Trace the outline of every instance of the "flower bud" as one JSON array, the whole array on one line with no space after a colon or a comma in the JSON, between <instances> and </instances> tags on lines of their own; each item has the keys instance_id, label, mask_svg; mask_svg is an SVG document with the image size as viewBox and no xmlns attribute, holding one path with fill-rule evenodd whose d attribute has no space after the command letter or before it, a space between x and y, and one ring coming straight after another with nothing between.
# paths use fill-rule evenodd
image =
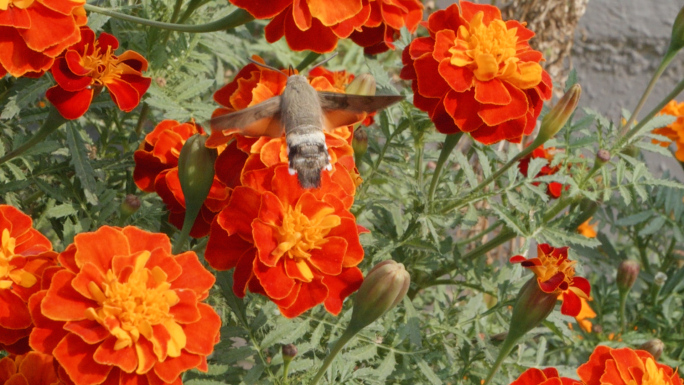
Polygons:
<instances>
[{"instance_id":1,"label":"flower bud","mask_svg":"<svg viewBox=\"0 0 684 385\"><path fill-rule=\"evenodd\" d=\"M346 87L345 91L347 94L366 95L376 95L376 82L374 78L371 74L365 73L357 77Z\"/></svg>"},{"instance_id":2,"label":"flower bud","mask_svg":"<svg viewBox=\"0 0 684 385\"><path fill-rule=\"evenodd\" d=\"M577 105L581 95L581 86L578 84L574 84L565 94L551 110L546 114L542 120L539 133L532 145L535 148L544 143L555 135L563 127L574 111Z\"/></svg>"},{"instance_id":3,"label":"flower bud","mask_svg":"<svg viewBox=\"0 0 684 385\"><path fill-rule=\"evenodd\" d=\"M363 155L367 152L368 146L368 136L366 132L361 125L355 128L352 143L352 147L354 151L354 156L358 166L359 161Z\"/></svg>"},{"instance_id":4,"label":"flower bud","mask_svg":"<svg viewBox=\"0 0 684 385\"><path fill-rule=\"evenodd\" d=\"M618 268L616 280L618 287L621 292L628 291L632 288L639 274L640 269L640 265L637 261L631 260L627 260L622 262L621 262Z\"/></svg>"},{"instance_id":5,"label":"flower bud","mask_svg":"<svg viewBox=\"0 0 684 385\"><path fill-rule=\"evenodd\" d=\"M187 206L197 206L198 211L201 207L207 196L213 183L214 175L214 164L217 157L217 150L205 147L206 135L195 134L188 139L183 146L179 155L178 162L178 175L185 200L186 210L191 209Z\"/></svg>"},{"instance_id":6,"label":"flower bud","mask_svg":"<svg viewBox=\"0 0 684 385\"><path fill-rule=\"evenodd\" d=\"M668 53L677 51L684 47L684 6L679 12L675 19L672 30L671 39L670 44L668 49Z\"/></svg>"},{"instance_id":7,"label":"flower bud","mask_svg":"<svg viewBox=\"0 0 684 385\"><path fill-rule=\"evenodd\" d=\"M657 272L654 277L654 282L658 287L662 287L665 283L668 278L666 274L662 272Z\"/></svg>"},{"instance_id":8,"label":"flower bud","mask_svg":"<svg viewBox=\"0 0 684 385\"><path fill-rule=\"evenodd\" d=\"M656 361L659 359L663 352L665 345L660 339L655 338L646 342L638 347L638 349L647 351L653 356Z\"/></svg>"},{"instance_id":9,"label":"flower bud","mask_svg":"<svg viewBox=\"0 0 684 385\"><path fill-rule=\"evenodd\" d=\"M596 157L598 158L596 159L604 163L608 162L611 158L611 156L610 151L609 151L605 149L600 149L597 153Z\"/></svg>"},{"instance_id":10,"label":"flower bud","mask_svg":"<svg viewBox=\"0 0 684 385\"><path fill-rule=\"evenodd\" d=\"M295 345L293 344L287 344L282 346L281 350L283 357L283 361L287 360L288 361L292 359L297 355L298 351Z\"/></svg>"},{"instance_id":11,"label":"flower bud","mask_svg":"<svg viewBox=\"0 0 684 385\"><path fill-rule=\"evenodd\" d=\"M390 260L386 260L373 267L364 280L355 297L353 311L349 327L349 329L358 331L371 323L398 304L406 294L409 288L410 282L410 276L405 269L403 264Z\"/></svg>"},{"instance_id":12,"label":"flower bud","mask_svg":"<svg viewBox=\"0 0 684 385\"><path fill-rule=\"evenodd\" d=\"M141 201L139 197L133 194L127 194L125 198L120 207L121 212L123 216L128 217L135 213L139 209L141 205Z\"/></svg>"},{"instance_id":13,"label":"flower bud","mask_svg":"<svg viewBox=\"0 0 684 385\"><path fill-rule=\"evenodd\" d=\"M509 331L512 340L516 340L532 329L540 324L549 315L556 305L558 294L553 292L547 293L541 290L535 276L525 283L518 294L518 297L513 309Z\"/></svg>"}]
</instances>

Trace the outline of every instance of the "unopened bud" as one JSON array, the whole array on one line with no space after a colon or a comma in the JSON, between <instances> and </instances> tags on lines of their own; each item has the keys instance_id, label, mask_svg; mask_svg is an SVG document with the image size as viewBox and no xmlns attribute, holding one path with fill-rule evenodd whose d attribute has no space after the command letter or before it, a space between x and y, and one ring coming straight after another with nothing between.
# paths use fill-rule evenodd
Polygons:
<instances>
[{"instance_id":1,"label":"unopened bud","mask_svg":"<svg viewBox=\"0 0 684 385\"><path fill-rule=\"evenodd\" d=\"M282 346L281 350L283 357L284 360L290 360L296 356L298 352L297 347L293 344L287 344Z\"/></svg>"},{"instance_id":2,"label":"unopened bud","mask_svg":"<svg viewBox=\"0 0 684 385\"><path fill-rule=\"evenodd\" d=\"M364 95L371 95L371 96L376 94L376 82L374 78L371 74L365 73L355 78L345 89L345 93L349 94Z\"/></svg>"},{"instance_id":3,"label":"unopened bud","mask_svg":"<svg viewBox=\"0 0 684 385\"><path fill-rule=\"evenodd\" d=\"M647 351L653 356L656 361L659 359L663 352L665 346L663 342L659 339L655 338L648 341L638 347L638 349Z\"/></svg>"},{"instance_id":4,"label":"unopened bud","mask_svg":"<svg viewBox=\"0 0 684 385\"><path fill-rule=\"evenodd\" d=\"M352 147L354 151L354 155L357 160L357 165L359 159L367 152L368 146L368 136L366 132L362 127L363 126L359 126L355 128L353 137L352 142Z\"/></svg>"},{"instance_id":5,"label":"unopened bud","mask_svg":"<svg viewBox=\"0 0 684 385\"><path fill-rule=\"evenodd\" d=\"M178 162L178 174L182 190L184 195L186 207L190 204L198 205L198 209L202 205L208 194L213 183L214 175L214 165L217 155L217 150L205 147L206 135L195 134L188 139L183 146L179 155Z\"/></svg>"},{"instance_id":6,"label":"unopened bud","mask_svg":"<svg viewBox=\"0 0 684 385\"><path fill-rule=\"evenodd\" d=\"M654 282L658 287L662 287L665 283L668 278L666 274L662 272L657 272L654 277Z\"/></svg>"},{"instance_id":7,"label":"unopened bud","mask_svg":"<svg viewBox=\"0 0 684 385\"><path fill-rule=\"evenodd\" d=\"M542 120L540 130L532 145L535 148L546 142L562 129L576 108L581 95L581 87L578 83L571 87L552 109L546 114Z\"/></svg>"},{"instance_id":8,"label":"unopened bud","mask_svg":"<svg viewBox=\"0 0 684 385\"><path fill-rule=\"evenodd\" d=\"M627 260L620 263L617 273L616 282L620 292L624 292L629 291L635 283L640 271L640 266L639 262L632 260Z\"/></svg>"},{"instance_id":9,"label":"unopened bud","mask_svg":"<svg viewBox=\"0 0 684 385\"><path fill-rule=\"evenodd\" d=\"M547 293L541 290L536 277L533 277L525 283L518 294L518 297L513 309L509 331L509 336L516 340L541 323L549 315L556 305L558 293Z\"/></svg>"},{"instance_id":10,"label":"unopened bud","mask_svg":"<svg viewBox=\"0 0 684 385\"><path fill-rule=\"evenodd\" d=\"M672 30L671 39L670 44L668 49L668 53L675 52L681 49L684 45L684 6L679 12L675 19Z\"/></svg>"},{"instance_id":11,"label":"unopened bud","mask_svg":"<svg viewBox=\"0 0 684 385\"><path fill-rule=\"evenodd\" d=\"M364 280L356 295L351 319L349 329L358 331L371 323L398 304L404 297L409 289L410 281L410 275L405 269L403 264L390 260L386 260L373 267Z\"/></svg>"},{"instance_id":12,"label":"unopened bud","mask_svg":"<svg viewBox=\"0 0 684 385\"><path fill-rule=\"evenodd\" d=\"M611 158L611 155L609 151L604 149L600 149L597 153L597 155L596 156L598 160L604 163L608 162Z\"/></svg>"},{"instance_id":13,"label":"unopened bud","mask_svg":"<svg viewBox=\"0 0 684 385\"><path fill-rule=\"evenodd\" d=\"M125 198L120 207L122 214L127 217L135 213L139 209L141 205L141 201L139 197L135 195L131 194L127 194Z\"/></svg>"}]
</instances>

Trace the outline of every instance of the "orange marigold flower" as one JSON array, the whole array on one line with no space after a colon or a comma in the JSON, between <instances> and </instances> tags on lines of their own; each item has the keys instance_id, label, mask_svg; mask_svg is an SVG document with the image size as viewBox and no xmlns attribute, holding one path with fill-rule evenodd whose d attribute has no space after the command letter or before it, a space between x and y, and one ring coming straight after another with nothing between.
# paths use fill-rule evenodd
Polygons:
<instances>
[{"instance_id":1,"label":"orange marigold flower","mask_svg":"<svg viewBox=\"0 0 684 385\"><path fill-rule=\"evenodd\" d=\"M677 372L670 367L656 362L652 355L646 351L627 348L615 349L605 346L597 346L587 362L578 368L577 372L584 385L680 385L684 383Z\"/></svg>"},{"instance_id":2,"label":"orange marigold flower","mask_svg":"<svg viewBox=\"0 0 684 385\"><path fill-rule=\"evenodd\" d=\"M521 255L518 255L510 258L510 263L521 263L522 266L533 271L537 277L537 281L541 290L547 293L555 293L562 297L561 313L575 317L579 315L582 307L581 298L590 299L590 284L584 277L575 277L575 271L574 266L577 261L571 261L567 259L567 255L568 247L555 248L547 244L539 244L537 251L538 254L536 258L527 259Z\"/></svg>"},{"instance_id":3,"label":"orange marigold flower","mask_svg":"<svg viewBox=\"0 0 684 385\"><path fill-rule=\"evenodd\" d=\"M94 232L77 234L72 245L59 255L59 261L65 267L53 275L49 288L33 295L28 304L36 325L30 337L30 345L34 350L53 355L59 366L59 376L75 385L106 384L181 384L181 373L194 368L207 371L207 357L219 339L220 318L210 306L203 303L215 281L214 276L204 268L194 251L172 256L170 241L166 235L150 233L131 226L123 228L104 226Z\"/></svg>"},{"instance_id":4,"label":"orange marigold flower","mask_svg":"<svg viewBox=\"0 0 684 385\"><path fill-rule=\"evenodd\" d=\"M292 318L323 302L326 309L333 314L339 314L344 299L358 289L363 279L361 272L356 266L361 262L364 253L359 241L360 230L346 204L337 197L340 193L337 185L323 179L320 189L304 190L296 179L289 176L287 164L274 167L273 176L268 190L259 191L248 187L236 187L228 205L212 224L212 228L205 256L210 265L219 270L235 269L233 291L242 298L247 290L267 296L277 305L284 316Z\"/></svg>"},{"instance_id":5,"label":"orange marigold flower","mask_svg":"<svg viewBox=\"0 0 684 385\"><path fill-rule=\"evenodd\" d=\"M575 318L580 327L588 333L592 333L592 322L588 319L592 319L596 317L596 314L590 306L587 299L583 298L580 298L581 302L581 309L579 313ZM571 330L572 328L571 324L570 326Z\"/></svg>"},{"instance_id":6,"label":"orange marigold flower","mask_svg":"<svg viewBox=\"0 0 684 385\"><path fill-rule=\"evenodd\" d=\"M5 0L0 3L0 77L8 73L16 77L27 75L32 76L40 76L52 66L55 58L59 55L69 46L78 42L81 38L79 27L85 25L87 20L84 8L85 0Z\"/></svg>"},{"instance_id":7,"label":"orange marigold flower","mask_svg":"<svg viewBox=\"0 0 684 385\"><path fill-rule=\"evenodd\" d=\"M532 153L521 160L518 166L520 171L524 176L528 176L528 171L529 163L531 159L541 158L546 159L548 163L545 165L535 177L552 175L558 172L560 169L559 165L552 167L550 166L553 161L556 150L553 146L545 149L543 144L532 151ZM553 198L559 198L563 189L563 184L556 182L550 182L547 187L547 194ZM533 182L533 185L537 186L541 182Z\"/></svg>"},{"instance_id":8,"label":"orange marigold flower","mask_svg":"<svg viewBox=\"0 0 684 385\"><path fill-rule=\"evenodd\" d=\"M476 140L484 144L490 144L505 140L517 143L532 132L542 108L543 101L552 98L552 84L550 76L538 63L543 60L541 52L532 50L528 42L535 34L518 21L502 21L499 9L493 6L460 1L460 7L455 4L432 14L426 24L431 36L415 39L403 52L404 67L401 73L403 79L411 80L414 93L414 104L420 109L427 112L439 132L450 134L458 132L467 132Z\"/></svg>"},{"instance_id":9,"label":"orange marigold flower","mask_svg":"<svg viewBox=\"0 0 684 385\"><path fill-rule=\"evenodd\" d=\"M87 27L80 28L81 40L67 49L65 53L56 59L50 71L58 84L49 89L46 95L48 99L66 119L75 119L81 116L87 111L94 96L106 87L116 105L123 111L130 112L139 104L141 98L150 86L151 79L142 76L142 72L147 70L148 62L143 56L133 51L126 51L117 56L113 54L119 45L118 41L113 35L102 32L96 41L94 32Z\"/></svg>"},{"instance_id":10,"label":"orange marigold flower","mask_svg":"<svg viewBox=\"0 0 684 385\"><path fill-rule=\"evenodd\" d=\"M56 265L56 253L52 252L52 245L48 239L32 227L32 219L15 208L7 205L0 205L0 349L6 350L12 353L19 354L28 352L28 337L31 331L33 324L27 305L30 297L41 289L43 274L48 267Z\"/></svg>"},{"instance_id":11,"label":"orange marigold flower","mask_svg":"<svg viewBox=\"0 0 684 385\"><path fill-rule=\"evenodd\" d=\"M376 0L370 1L371 11L368 20L363 24L362 28L353 32L350 37L353 42L363 47L366 54L377 54L396 47L392 44L400 35L400 31L402 27L406 27L410 33L415 32L419 23L423 18L423 4L418 0Z\"/></svg>"},{"instance_id":12,"label":"orange marigold flower","mask_svg":"<svg viewBox=\"0 0 684 385\"><path fill-rule=\"evenodd\" d=\"M163 200L169 211L169 222L181 230L185 215L185 200L178 175L178 158L181 150L186 140L196 133L204 134L202 127L193 123L182 123L172 120L164 120L156 126L154 130L147 135L134 155L136 165L134 171L133 177L136 184L141 190L148 192L156 192ZM216 173L211 189L190 232L191 237L200 238L206 236L209 232L210 225L216 215L227 203L231 189L238 184L242 167L247 159L247 154L237 148L236 142L229 145L220 147L221 152L217 161L231 165Z\"/></svg>"},{"instance_id":13,"label":"orange marigold flower","mask_svg":"<svg viewBox=\"0 0 684 385\"><path fill-rule=\"evenodd\" d=\"M580 382L566 377L560 377L557 369L551 367L546 369L529 368L524 372L513 382L509 385L580 385Z\"/></svg>"},{"instance_id":14,"label":"orange marigold flower","mask_svg":"<svg viewBox=\"0 0 684 385\"><path fill-rule=\"evenodd\" d=\"M653 133L665 136L677 144L677 151L675 152L675 156L679 161L684 161L684 102L679 103L672 99L659 113L659 115L669 115L677 117L677 118L674 122L667 126L653 130ZM668 147L671 143L655 140L651 141L655 144L659 144L664 147Z\"/></svg>"},{"instance_id":15,"label":"orange marigold flower","mask_svg":"<svg viewBox=\"0 0 684 385\"><path fill-rule=\"evenodd\" d=\"M580 234L588 238L593 238L597 237L596 224L590 224L591 219L593 218L589 218L579 226L578 225L577 232Z\"/></svg>"},{"instance_id":16,"label":"orange marigold flower","mask_svg":"<svg viewBox=\"0 0 684 385\"><path fill-rule=\"evenodd\" d=\"M57 375L53 362L53 357L39 352L32 351L18 356L13 355L0 359L0 385L57 385L62 383Z\"/></svg>"}]
</instances>

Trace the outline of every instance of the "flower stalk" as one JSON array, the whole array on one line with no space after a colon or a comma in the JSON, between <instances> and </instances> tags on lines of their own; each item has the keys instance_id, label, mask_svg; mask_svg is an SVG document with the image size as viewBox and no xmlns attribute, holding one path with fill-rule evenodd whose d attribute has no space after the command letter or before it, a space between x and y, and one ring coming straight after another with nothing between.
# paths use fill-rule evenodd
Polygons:
<instances>
[{"instance_id":1,"label":"flower stalk","mask_svg":"<svg viewBox=\"0 0 684 385\"><path fill-rule=\"evenodd\" d=\"M430 185L428 195L428 200L430 203L433 199L440 176L445 164L454 148L460 140L463 135L463 132L457 132L459 133L451 134L447 135L443 144L433 175Z\"/></svg>"}]
</instances>

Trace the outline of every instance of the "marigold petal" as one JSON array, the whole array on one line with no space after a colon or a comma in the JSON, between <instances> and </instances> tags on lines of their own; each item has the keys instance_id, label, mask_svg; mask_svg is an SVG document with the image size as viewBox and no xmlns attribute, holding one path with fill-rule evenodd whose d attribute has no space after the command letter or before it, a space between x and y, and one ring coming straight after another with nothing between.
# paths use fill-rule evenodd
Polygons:
<instances>
[{"instance_id":1,"label":"marigold petal","mask_svg":"<svg viewBox=\"0 0 684 385\"><path fill-rule=\"evenodd\" d=\"M503 140L507 140L513 143L519 143L522 137L527 131L526 127L528 120L526 116L519 118L510 120L495 126L489 126L485 124L470 133L473 138L482 144L489 145ZM534 124L534 120L530 119L533 124Z\"/></svg>"},{"instance_id":2,"label":"marigold petal","mask_svg":"<svg viewBox=\"0 0 684 385\"><path fill-rule=\"evenodd\" d=\"M76 275L70 283L72 289L79 293L83 297L93 300L95 300L89 286L94 284L98 287L102 287L104 283L104 275L93 263L86 263Z\"/></svg>"},{"instance_id":3,"label":"marigold petal","mask_svg":"<svg viewBox=\"0 0 684 385\"><path fill-rule=\"evenodd\" d=\"M504 123L504 122L525 116L528 110L528 103L526 94L522 91L504 82L503 84L510 94L511 102L505 105L482 105L477 114L482 118L486 125L491 126L495 126Z\"/></svg>"},{"instance_id":4,"label":"marigold petal","mask_svg":"<svg viewBox=\"0 0 684 385\"><path fill-rule=\"evenodd\" d=\"M199 300L203 300L207 296L209 291L213 286L216 280L214 275L203 266L194 252L190 251L175 256L175 260L179 265L183 267L182 273L176 278L169 277L172 289L190 289L194 291Z\"/></svg>"},{"instance_id":5,"label":"marigold petal","mask_svg":"<svg viewBox=\"0 0 684 385\"><path fill-rule=\"evenodd\" d=\"M136 368L138 364L138 360L134 346L128 346L121 349L116 349L115 345L117 341L117 337L111 336L98 345L93 355L93 360L101 365L114 366L128 373L132 373Z\"/></svg>"},{"instance_id":6,"label":"marigold petal","mask_svg":"<svg viewBox=\"0 0 684 385\"><path fill-rule=\"evenodd\" d=\"M299 316L304 312L321 303L328 297L328 289L322 282L320 279L314 279L313 281L305 284L302 284L295 302L290 306L286 308L278 307L284 317L288 318L293 318Z\"/></svg>"},{"instance_id":7,"label":"marigold petal","mask_svg":"<svg viewBox=\"0 0 684 385\"><path fill-rule=\"evenodd\" d=\"M579 289L588 297L590 296L590 292L591 288L589 281L582 277L574 277L573 280L573 286L577 287Z\"/></svg>"},{"instance_id":8,"label":"marigold petal","mask_svg":"<svg viewBox=\"0 0 684 385\"><path fill-rule=\"evenodd\" d=\"M40 305L47 291L43 290L33 295L29 300L28 307L30 311L34 324L29 340L29 345L35 350L47 354L51 354L57 343L68 333L62 329L63 322L55 321L43 316Z\"/></svg>"},{"instance_id":9,"label":"marigold petal","mask_svg":"<svg viewBox=\"0 0 684 385\"><path fill-rule=\"evenodd\" d=\"M71 282L75 278L75 274L65 270L56 273L53 278L44 300L41 305L41 311L47 317L53 320L65 321L86 319L85 311L89 308L98 308L97 302L85 298L71 286Z\"/></svg>"},{"instance_id":10,"label":"marigold petal","mask_svg":"<svg viewBox=\"0 0 684 385\"><path fill-rule=\"evenodd\" d=\"M53 64L54 59L40 52L30 49L19 34L18 30L14 28L0 26L0 67L4 67L7 72L16 77L22 76L28 73L40 73L49 69Z\"/></svg>"},{"instance_id":11,"label":"marigold petal","mask_svg":"<svg viewBox=\"0 0 684 385\"><path fill-rule=\"evenodd\" d=\"M0 12L0 26L5 26L14 28L19 29L25 29L30 28L31 24L30 16L27 10L17 7L11 6L6 9Z\"/></svg>"},{"instance_id":12,"label":"marigold petal","mask_svg":"<svg viewBox=\"0 0 684 385\"><path fill-rule=\"evenodd\" d=\"M111 268L111 262L114 255L130 255L131 253L127 237L120 229L109 226L102 226L96 232L84 233L79 234L74 237L74 244L77 249L75 257L78 264L82 265L88 262L93 263L103 275Z\"/></svg>"},{"instance_id":13,"label":"marigold petal","mask_svg":"<svg viewBox=\"0 0 684 385\"><path fill-rule=\"evenodd\" d=\"M418 93L424 97L440 98L449 91L450 87L448 83L440 76L439 67L439 63L431 55L425 55L414 60L414 65L417 75Z\"/></svg>"},{"instance_id":14,"label":"marigold petal","mask_svg":"<svg viewBox=\"0 0 684 385\"><path fill-rule=\"evenodd\" d=\"M331 26L342 22L352 17L360 12L363 8L362 0L308 0L306 3L312 16L320 20L324 26ZM299 0L294 0L295 7L296 9Z\"/></svg>"},{"instance_id":15,"label":"marigold petal","mask_svg":"<svg viewBox=\"0 0 684 385\"><path fill-rule=\"evenodd\" d=\"M59 342L53 352L55 358L65 370L71 380L77 385L83 385L100 384L106 379L112 369L112 366L102 365L94 361L94 354L98 345L90 345L86 343L77 336L73 334L69 334Z\"/></svg>"},{"instance_id":16,"label":"marigold petal","mask_svg":"<svg viewBox=\"0 0 684 385\"><path fill-rule=\"evenodd\" d=\"M214 346L219 339L219 333L221 325L221 319L212 307L203 303L198 303L198 307L201 317L197 322L187 325L181 325L187 338L187 343L185 347L186 351L203 356L207 356L213 352Z\"/></svg>"},{"instance_id":17,"label":"marigold petal","mask_svg":"<svg viewBox=\"0 0 684 385\"><path fill-rule=\"evenodd\" d=\"M51 72L61 72L63 77L64 76L88 77L84 80L88 80L89 84L92 83L92 78L87 76L92 70L84 67L82 64L82 58L80 52L74 49L70 49L65 52L64 57L60 57L63 61L63 66L57 68L54 64ZM67 83L67 87L63 86L67 91L77 91L83 88L70 88ZM62 83L58 80L58 84L62 85Z\"/></svg>"},{"instance_id":18,"label":"marigold petal","mask_svg":"<svg viewBox=\"0 0 684 385\"><path fill-rule=\"evenodd\" d=\"M32 322L29 311L24 301L20 298L10 289L0 289L0 326L10 329L22 329L30 327Z\"/></svg>"},{"instance_id":19,"label":"marigold petal","mask_svg":"<svg viewBox=\"0 0 684 385\"><path fill-rule=\"evenodd\" d=\"M483 25L488 25L493 20L501 20L502 18L500 10L496 6L485 4L477 4L465 1L459 3L461 9L461 13L464 19L468 20L472 20L474 18L475 14L481 11L484 13L483 20Z\"/></svg>"},{"instance_id":20,"label":"marigold petal","mask_svg":"<svg viewBox=\"0 0 684 385\"><path fill-rule=\"evenodd\" d=\"M320 249L315 249L311 251L311 255L309 261L312 265L320 270L324 275L337 275L341 273L342 269L342 265L347 249L347 241L341 237L333 237L329 236L325 238L327 242L323 244Z\"/></svg>"},{"instance_id":21,"label":"marigold petal","mask_svg":"<svg viewBox=\"0 0 684 385\"><path fill-rule=\"evenodd\" d=\"M338 315L342 308L343 301L360 287L363 281L363 275L359 268L354 267L346 268L338 275L334 276L325 276L323 279L323 284L328 288L328 295L325 301L325 307L332 315Z\"/></svg>"},{"instance_id":22,"label":"marigold petal","mask_svg":"<svg viewBox=\"0 0 684 385\"><path fill-rule=\"evenodd\" d=\"M570 315L568 316L576 317L580 313L581 309L581 301L579 297L572 291L568 290L563 292L563 302L561 308L561 313L565 315Z\"/></svg>"},{"instance_id":23,"label":"marigold petal","mask_svg":"<svg viewBox=\"0 0 684 385\"><path fill-rule=\"evenodd\" d=\"M116 79L106 83L106 86L109 91L112 98L117 107L123 111L128 112L132 111L139 104L141 96L136 88L122 79Z\"/></svg>"},{"instance_id":24,"label":"marigold petal","mask_svg":"<svg viewBox=\"0 0 684 385\"><path fill-rule=\"evenodd\" d=\"M444 102L443 104L446 111L453 119L453 121L460 131L469 132L476 130L483 125L483 120L478 113L483 106L474 99L474 91L470 90L462 93L458 93L454 91L449 91L444 97Z\"/></svg>"},{"instance_id":25,"label":"marigold petal","mask_svg":"<svg viewBox=\"0 0 684 385\"><path fill-rule=\"evenodd\" d=\"M564 281L566 276L564 272L559 271L550 278L543 282L539 282L539 285L542 290L547 293L551 293L556 291ZM579 298L576 299L579 301ZM579 308L576 310L579 311ZM567 313L562 313L565 314Z\"/></svg>"},{"instance_id":26,"label":"marigold petal","mask_svg":"<svg viewBox=\"0 0 684 385\"><path fill-rule=\"evenodd\" d=\"M645 368L643 361L639 357L634 350L627 348L621 348L619 349L613 349L610 354L614 359L617 365L617 368L623 381L628 382L632 379L631 371L636 368L643 372Z\"/></svg>"},{"instance_id":27,"label":"marigold petal","mask_svg":"<svg viewBox=\"0 0 684 385\"><path fill-rule=\"evenodd\" d=\"M154 367L154 373L163 381L167 383L172 383L179 377L181 373L199 366L202 362L202 356L197 355L184 352L178 357L172 357L168 358L162 362L158 362Z\"/></svg>"},{"instance_id":28,"label":"marigold petal","mask_svg":"<svg viewBox=\"0 0 684 385\"><path fill-rule=\"evenodd\" d=\"M92 100L94 90L87 88L77 92L70 92L63 89L59 86L55 86L47 90L46 97L55 107L64 118L71 120L78 118L87 112Z\"/></svg>"},{"instance_id":29,"label":"marigold petal","mask_svg":"<svg viewBox=\"0 0 684 385\"><path fill-rule=\"evenodd\" d=\"M233 291L238 297L243 298L246 293L246 289L249 285L251 291L256 292L251 288L255 281L258 285L258 279L255 278L253 270L253 266L255 262L257 252L255 248L251 249L247 250L240 255L234 270L233 277L234 280L233 285ZM261 292L265 291L260 286Z\"/></svg>"},{"instance_id":30,"label":"marigold petal","mask_svg":"<svg viewBox=\"0 0 684 385\"><path fill-rule=\"evenodd\" d=\"M216 177L228 187L235 187L239 185L243 167L237 167L234 165L244 165L249 155L238 149L236 142L231 142L226 148L218 157L215 164L216 173Z\"/></svg>"},{"instance_id":31,"label":"marigold petal","mask_svg":"<svg viewBox=\"0 0 684 385\"><path fill-rule=\"evenodd\" d=\"M279 14L292 3L293 0L230 0L230 2L238 7L245 9L257 19L269 19Z\"/></svg>"},{"instance_id":32,"label":"marigold petal","mask_svg":"<svg viewBox=\"0 0 684 385\"><path fill-rule=\"evenodd\" d=\"M55 80L61 88L65 90L65 91L74 92L82 90L92 84L92 78L74 73L69 67L69 60L70 56L75 56L81 59L75 51L68 51L64 57L58 57L52 67L51 72Z\"/></svg>"},{"instance_id":33,"label":"marigold petal","mask_svg":"<svg viewBox=\"0 0 684 385\"><path fill-rule=\"evenodd\" d=\"M475 89L475 99L482 104L495 105L508 105L513 101L510 93L502 82L498 79L494 79L484 82L474 79Z\"/></svg>"},{"instance_id":34,"label":"marigold petal","mask_svg":"<svg viewBox=\"0 0 684 385\"><path fill-rule=\"evenodd\" d=\"M444 60L439 63L438 70L442 78L446 80L451 89L457 92L464 92L472 88L474 83L474 77L472 72L463 67L459 67L451 65L448 60Z\"/></svg>"},{"instance_id":35,"label":"marigold petal","mask_svg":"<svg viewBox=\"0 0 684 385\"><path fill-rule=\"evenodd\" d=\"M535 368L529 368L524 372L513 382L509 385L539 385L543 383L548 377L542 370Z\"/></svg>"},{"instance_id":36,"label":"marigold petal","mask_svg":"<svg viewBox=\"0 0 684 385\"><path fill-rule=\"evenodd\" d=\"M217 270L227 270L231 269L237 265L239 261L246 252L254 253L255 250L252 243L245 240L240 236L236 234L231 235L215 220L212 224L209 239L205 253L205 258L211 267Z\"/></svg>"},{"instance_id":37,"label":"marigold petal","mask_svg":"<svg viewBox=\"0 0 684 385\"><path fill-rule=\"evenodd\" d=\"M30 15L32 25L39 26L49 26L49 28L33 28L18 30L28 47L33 50L40 52L59 44L70 38L76 32L78 32L78 28L71 17L67 17L46 7L39 2L35 1L27 10Z\"/></svg>"},{"instance_id":38,"label":"marigold petal","mask_svg":"<svg viewBox=\"0 0 684 385\"><path fill-rule=\"evenodd\" d=\"M264 264L257 258L254 262L253 269L255 275L269 298L280 299L287 297L291 293L294 288L296 283L295 280L288 277L285 271L284 263L280 263L273 267L270 267Z\"/></svg>"},{"instance_id":39,"label":"marigold petal","mask_svg":"<svg viewBox=\"0 0 684 385\"><path fill-rule=\"evenodd\" d=\"M295 23L294 19L287 17L284 21L284 32L287 43L291 50L297 51L310 50L317 53L327 53L333 51L337 46L338 37L333 32L330 28L326 27L317 19L312 19L311 23L311 27L306 30L301 30Z\"/></svg>"}]
</instances>

